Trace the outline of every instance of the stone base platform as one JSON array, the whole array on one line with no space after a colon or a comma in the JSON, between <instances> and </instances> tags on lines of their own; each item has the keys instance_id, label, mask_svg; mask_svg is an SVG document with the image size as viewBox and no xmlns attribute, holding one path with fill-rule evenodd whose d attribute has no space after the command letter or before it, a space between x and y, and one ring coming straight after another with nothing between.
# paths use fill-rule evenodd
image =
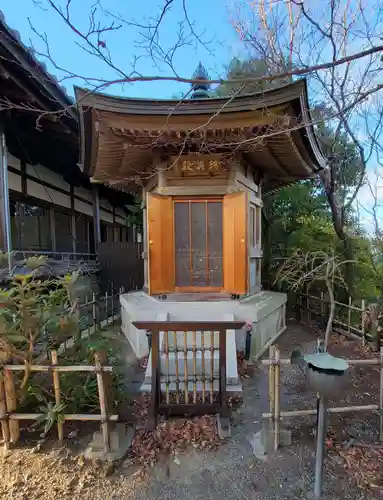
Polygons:
<instances>
[{"instance_id":1,"label":"stone base platform","mask_svg":"<svg viewBox=\"0 0 383 500\"><path fill-rule=\"evenodd\" d=\"M151 296L144 292L131 292L120 296L122 322L122 329L137 357L142 358L148 354L148 343L145 331L140 331L132 325L132 321L158 321L160 317L165 318L169 321L224 321L229 317L235 320L242 320L252 324L251 355L253 360L258 359L268 348L286 329L285 316L287 298L286 294L276 292L265 291L237 300L231 300L227 294L179 294L171 294L165 301ZM228 349L245 350L246 333L245 328L228 334Z\"/></svg>"}]
</instances>

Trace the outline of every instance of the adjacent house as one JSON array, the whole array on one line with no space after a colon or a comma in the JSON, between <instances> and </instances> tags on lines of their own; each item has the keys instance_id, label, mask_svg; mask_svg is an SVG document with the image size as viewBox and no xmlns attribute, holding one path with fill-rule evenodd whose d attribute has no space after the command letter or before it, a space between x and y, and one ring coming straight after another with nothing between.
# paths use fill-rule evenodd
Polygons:
<instances>
[{"instance_id":1,"label":"adjacent house","mask_svg":"<svg viewBox=\"0 0 383 500\"><path fill-rule=\"evenodd\" d=\"M1 228L0 235L0 248L4 251L11 251L22 257L31 253L45 253L59 259L64 254L72 259L93 260L98 242L127 242L137 238L134 230L126 225L127 205L131 204L132 196L104 186L91 186L89 179L78 167L79 147L77 108L62 86L47 72L45 67L21 41L18 33L8 27L0 13L0 180L2 187L0 209Z\"/></svg>"}]
</instances>

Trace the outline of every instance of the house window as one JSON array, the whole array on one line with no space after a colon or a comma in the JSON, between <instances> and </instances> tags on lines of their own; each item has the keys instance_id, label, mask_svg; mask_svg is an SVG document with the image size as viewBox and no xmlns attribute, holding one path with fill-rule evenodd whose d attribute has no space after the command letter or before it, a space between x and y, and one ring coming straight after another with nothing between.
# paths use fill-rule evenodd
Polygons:
<instances>
[{"instance_id":1,"label":"house window","mask_svg":"<svg viewBox=\"0 0 383 500\"><path fill-rule=\"evenodd\" d=\"M100 230L101 242L107 242L107 232L108 234L107 228L108 230L107 224L103 221L101 221L100 224Z\"/></svg>"},{"instance_id":2,"label":"house window","mask_svg":"<svg viewBox=\"0 0 383 500\"><path fill-rule=\"evenodd\" d=\"M82 214L76 214L76 253L85 253L89 252L89 246L88 219Z\"/></svg>"},{"instance_id":3,"label":"house window","mask_svg":"<svg viewBox=\"0 0 383 500\"><path fill-rule=\"evenodd\" d=\"M113 243L114 241L114 228L112 224L107 224L107 242L109 243Z\"/></svg>"},{"instance_id":4,"label":"house window","mask_svg":"<svg viewBox=\"0 0 383 500\"><path fill-rule=\"evenodd\" d=\"M11 223L12 235L12 241L15 249L28 251L29 250L37 250L48 251L52 249L51 232L51 227L49 213L49 209L42 206L23 202L11 201L10 206Z\"/></svg>"},{"instance_id":5,"label":"house window","mask_svg":"<svg viewBox=\"0 0 383 500\"><path fill-rule=\"evenodd\" d=\"M54 215L55 233L56 251L61 252L73 252L73 245L72 222L72 216L66 213L55 210Z\"/></svg>"}]
</instances>

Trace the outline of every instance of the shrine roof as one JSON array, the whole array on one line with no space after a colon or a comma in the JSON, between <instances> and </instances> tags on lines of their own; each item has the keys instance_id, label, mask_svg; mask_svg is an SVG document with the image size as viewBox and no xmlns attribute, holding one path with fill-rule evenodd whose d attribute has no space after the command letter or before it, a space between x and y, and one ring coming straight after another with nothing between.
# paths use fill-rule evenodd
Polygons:
<instances>
[{"instance_id":1,"label":"shrine roof","mask_svg":"<svg viewBox=\"0 0 383 500\"><path fill-rule=\"evenodd\" d=\"M255 168L265 171L269 179L267 190L301 179L311 177L327 165L314 132L309 109L306 80L302 79L293 83L256 93L230 97L213 97L201 99L141 99L113 96L77 87L75 92L80 118L82 152L81 167L90 176L103 183L125 179L125 187L130 189L134 177L138 178L137 165L153 166L156 158L194 150L202 144L200 153L235 151L246 154L248 163Z\"/></svg>"}]
</instances>

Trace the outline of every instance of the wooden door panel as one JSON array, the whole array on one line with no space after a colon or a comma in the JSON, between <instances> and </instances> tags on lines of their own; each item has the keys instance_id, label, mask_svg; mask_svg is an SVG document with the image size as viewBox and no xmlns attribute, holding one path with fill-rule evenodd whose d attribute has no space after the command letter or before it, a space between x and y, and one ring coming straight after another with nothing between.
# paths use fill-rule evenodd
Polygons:
<instances>
[{"instance_id":1,"label":"wooden door panel","mask_svg":"<svg viewBox=\"0 0 383 500\"><path fill-rule=\"evenodd\" d=\"M247 192L238 192L225 195L223 201L223 245L224 267L224 287L226 292L238 294L245 294L247 291L247 261L248 257L247 252Z\"/></svg>"},{"instance_id":2,"label":"wooden door panel","mask_svg":"<svg viewBox=\"0 0 383 500\"><path fill-rule=\"evenodd\" d=\"M149 294L162 294L174 291L174 235L173 212L172 198L169 196L164 196L148 193L147 198L148 251L149 261Z\"/></svg>"}]
</instances>

